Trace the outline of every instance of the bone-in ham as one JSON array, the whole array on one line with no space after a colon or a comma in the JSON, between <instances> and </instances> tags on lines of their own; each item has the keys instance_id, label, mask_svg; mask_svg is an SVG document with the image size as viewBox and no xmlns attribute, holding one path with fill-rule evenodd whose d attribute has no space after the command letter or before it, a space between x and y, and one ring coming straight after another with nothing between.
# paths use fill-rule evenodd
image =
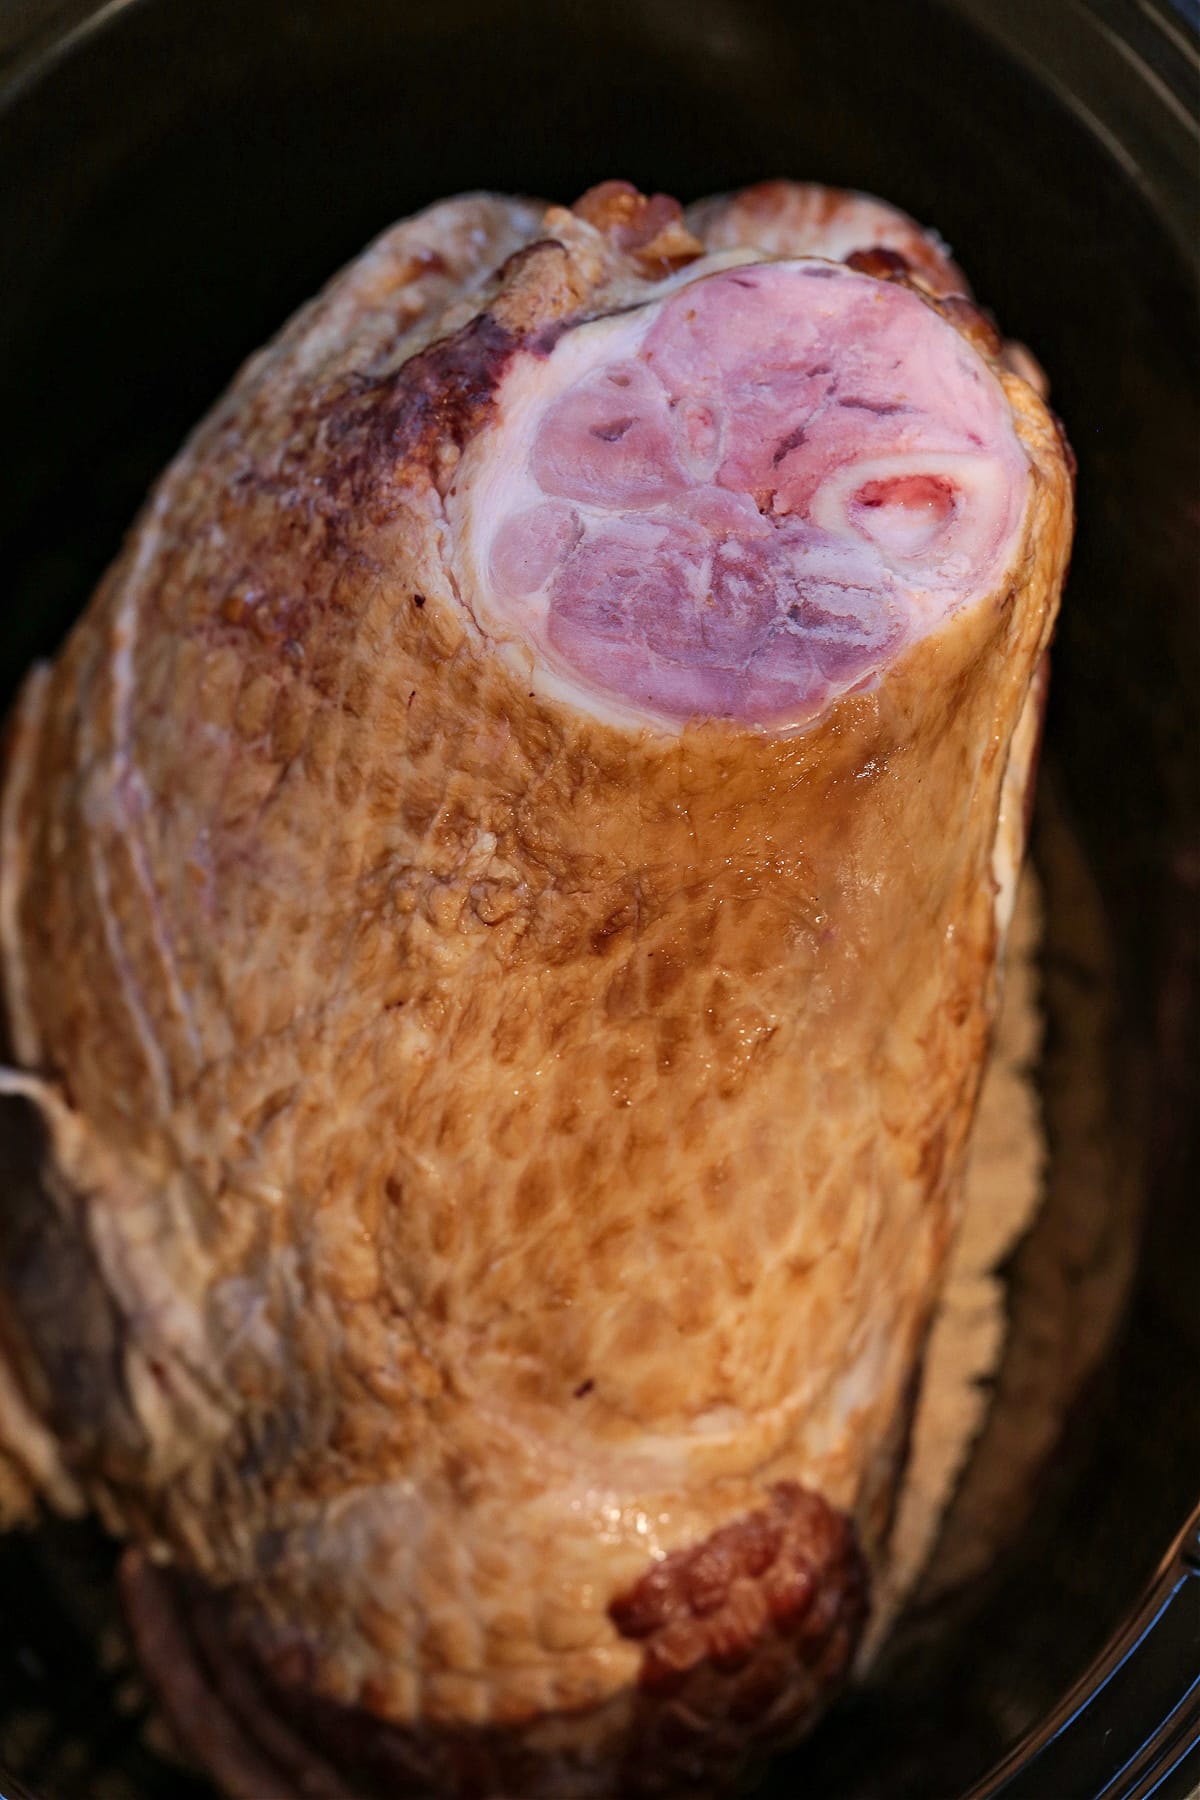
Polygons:
<instances>
[{"instance_id":1,"label":"bone-in ham","mask_svg":"<svg viewBox=\"0 0 1200 1800\"><path fill-rule=\"evenodd\" d=\"M568 208L474 194L394 226L250 362L169 467L59 657L30 674L9 726L0 818L0 963L10 1062L0 1071L10 1176L0 1203L0 1498L95 1510L126 1543L122 1584L135 1640L182 1742L228 1795L579 1799L718 1790L756 1752L801 1736L849 1678L891 1550L917 1376L958 1220L973 1108L988 1050L1073 511L1069 449L937 238L875 200L777 181L690 209L611 181Z\"/></svg>"}]
</instances>

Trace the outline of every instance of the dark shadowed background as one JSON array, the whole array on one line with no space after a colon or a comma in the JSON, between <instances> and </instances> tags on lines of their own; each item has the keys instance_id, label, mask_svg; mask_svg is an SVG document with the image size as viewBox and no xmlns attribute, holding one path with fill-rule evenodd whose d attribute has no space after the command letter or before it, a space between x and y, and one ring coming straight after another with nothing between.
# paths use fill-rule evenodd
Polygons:
<instances>
[{"instance_id":1,"label":"dark shadowed background","mask_svg":"<svg viewBox=\"0 0 1200 1800\"><path fill-rule=\"evenodd\" d=\"M526 0L127 0L96 7L0 3L0 688L6 701L31 657L52 650L110 558L152 478L246 355L378 229L440 195L478 186L567 198L614 174L688 198L777 174L873 189L941 230L1002 322L1043 360L1079 460L1079 534L1055 661L1046 758L1054 789L1093 875L1112 944L1117 1032L1106 1062L1111 1107L1146 1211L1141 1268L1117 1351L1079 1404L1030 1523L978 1592L930 1623L773 1778L770 1793L929 1800L958 1793L1053 1702L1113 1629L1200 1493L1200 1062L1195 1035L1200 859L1200 429L1198 390L1195 46L1184 10L1141 0L1016 4L771 0ZM46 1800L199 1795L147 1746L107 1582L112 1553L92 1527L53 1527L0 1545L0 1757ZM1053 953L1071 962L1069 923Z\"/></svg>"}]
</instances>

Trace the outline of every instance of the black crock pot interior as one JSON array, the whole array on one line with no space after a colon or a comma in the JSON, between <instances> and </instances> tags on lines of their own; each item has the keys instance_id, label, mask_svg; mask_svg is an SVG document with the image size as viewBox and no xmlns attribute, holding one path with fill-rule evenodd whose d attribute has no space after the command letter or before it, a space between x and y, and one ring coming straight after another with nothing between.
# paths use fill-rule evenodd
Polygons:
<instances>
[{"instance_id":1,"label":"black crock pot interior","mask_svg":"<svg viewBox=\"0 0 1200 1800\"><path fill-rule=\"evenodd\" d=\"M1100 887L1118 958L1122 1031L1115 1085L1138 1129L1147 1226L1137 1285L1117 1352L1077 1412L1032 1524L974 1601L875 1688L848 1701L771 1779L771 1793L933 1797L957 1793L1051 1705L1120 1619L1200 1491L1200 1236L1196 1216L1195 930L1200 886L1197 339L1193 282L1157 199L1103 132L950 7L852 0L825 7L767 0L532 0L508 7L485 0L125 0L94 30L32 72L0 109L0 415L7 440L0 494L1 678L5 700L32 656L52 649L111 556L153 476L249 351L380 227L440 195L479 186L568 198L611 174L687 198L779 173L877 190L941 229L1000 318L1044 360L1079 459L1079 534L1057 651L1046 756ZM0 1761L6 1720L24 1709L49 1720L17 1773L53 1800L112 1792L182 1797L193 1789L149 1754L114 1709L92 1630L105 1605L106 1550L90 1527L59 1528L0 1546Z\"/></svg>"}]
</instances>

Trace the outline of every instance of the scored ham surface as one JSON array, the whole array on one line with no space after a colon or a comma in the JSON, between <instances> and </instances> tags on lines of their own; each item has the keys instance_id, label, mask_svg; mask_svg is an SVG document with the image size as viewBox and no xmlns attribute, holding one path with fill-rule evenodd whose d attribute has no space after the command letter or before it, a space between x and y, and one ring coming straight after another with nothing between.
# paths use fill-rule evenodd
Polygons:
<instances>
[{"instance_id":1,"label":"scored ham surface","mask_svg":"<svg viewBox=\"0 0 1200 1800\"><path fill-rule=\"evenodd\" d=\"M479 195L444 202L387 233L251 362L159 483L119 560L54 665L31 674L10 727L0 852L10 1177L0 1220L0 1490L96 1508L129 1543L124 1582L135 1635L185 1742L232 1795L614 1795L717 1787L753 1745L786 1740L809 1724L849 1672L887 1545L923 1343L957 1218L964 1151L985 1054L1072 517L1069 450L936 240L878 201L777 182L691 209L610 182L569 209Z\"/></svg>"}]
</instances>

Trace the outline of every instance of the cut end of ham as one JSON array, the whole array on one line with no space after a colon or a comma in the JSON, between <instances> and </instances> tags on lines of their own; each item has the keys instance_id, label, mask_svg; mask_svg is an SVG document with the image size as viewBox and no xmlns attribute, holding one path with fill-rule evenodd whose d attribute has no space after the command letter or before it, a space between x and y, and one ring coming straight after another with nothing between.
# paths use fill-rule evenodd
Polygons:
<instances>
[{"instance_id":1,"label":"cut end of ham","mask_svg":"<svg viewBox=\"0 0 1200 1800\"><path fill-rule=\"evenodd\" d=\"M1001 385L979 352L916 291L821 259L696 266L661 299L566 330L551 350L519 352L500 386L493 419L468 450L448 503L460 584L478 625L545 690L601 716L673 729L698 716L780 730L810 722L842 694L871 685L889 662L960 609L995 591L1016 551L1028 496L1028 469Z\"/></svg>"}]
</instances>

